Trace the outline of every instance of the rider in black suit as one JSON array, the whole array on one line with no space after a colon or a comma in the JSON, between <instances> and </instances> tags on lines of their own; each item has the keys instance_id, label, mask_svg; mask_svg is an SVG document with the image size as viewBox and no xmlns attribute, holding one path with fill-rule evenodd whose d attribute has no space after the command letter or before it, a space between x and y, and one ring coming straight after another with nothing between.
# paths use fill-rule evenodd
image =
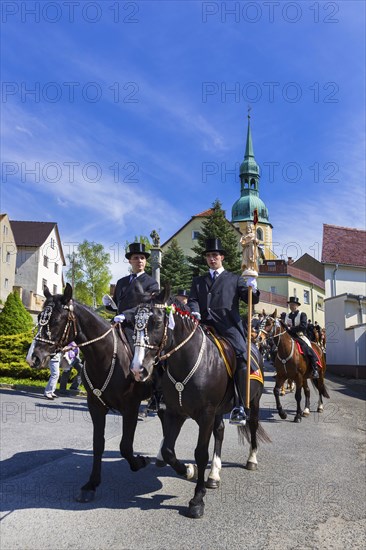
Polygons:
<instances>
[{"instance_id":1,"label":"rider in black suit","mask_svg":"<svg viewBox=\"0 0 366 550\"><path fill-rule=\"evenodd\" d=\"M257 304L259 300L259 292L256 288L256 280L252 277L245 282L241 276L225 270L222 265L224 258L225 252L222 248L220 238L206 239L205 257L210 270L206 275L194 277L190 291L188 303L193 315L199 316L204 324L213 326L221 336L225 337L231 344L236 352L237 360L237 366L235 374L235 380L237 391L236 405L231 414L230 423L245 425L246 417L244 406L244 400L246 381L246 357L247 353L244 328L239 311L239 299L247 303L248 293L248 285L253 287L253 304Z\"/></svg>"},{"instance_id":2,"label":"rider in black suit","mask_svg":"<svg viewBox=\"0 0 366 550\"><path fill-rule=\"evenodd\" d=\"M129 245L129 250L125 255L132 267L132 273L118 280L114 292L113 299L117 306L118 314L122 313L126 310L137 306L139 302L139 298L136 292L136 287L135 282L138 281L139 285L139 290L150 292L159 291L159 286L156 280L154 279L145 272L146 261L150 254L145 251L145 245L142 243L133 243Z\"/></svg>"}]
</instances>

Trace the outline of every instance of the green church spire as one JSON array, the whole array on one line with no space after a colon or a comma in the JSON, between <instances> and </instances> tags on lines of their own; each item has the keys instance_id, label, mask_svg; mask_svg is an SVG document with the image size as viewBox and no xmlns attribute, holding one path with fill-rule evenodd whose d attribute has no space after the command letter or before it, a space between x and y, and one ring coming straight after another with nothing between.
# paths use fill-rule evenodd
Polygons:
<instances>
[{"instance_id":1,"label":"green church spire","mask_svg":"<svg viewBox=\"0 0 366 550\"><path fill-rule=\"evenodd\" d=\"M248 110L248 123L246 145L244 159L240 166L240 191L241 197L234 204L232 208L232 222L236 222L249 221L253 220L254 209L258 209L259 222L269 224L268 211L265 205L259 196L259 189L260 169L255 159L254 154L250 121L250 107Z\"/></svg>"}]
</instances>

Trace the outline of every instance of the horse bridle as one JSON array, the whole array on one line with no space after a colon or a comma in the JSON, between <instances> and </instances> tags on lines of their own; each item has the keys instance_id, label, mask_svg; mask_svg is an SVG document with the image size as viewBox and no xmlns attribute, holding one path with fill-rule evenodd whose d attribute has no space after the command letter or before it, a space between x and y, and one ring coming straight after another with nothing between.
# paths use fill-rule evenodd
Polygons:
<instances>
[{"instance_id":1,"label":"horse bridle","mask_svg":"<svg viewBox=\"0 0 366 550\"><path fill-rule=\"evenodd\" d=\"M68 305L64 305L63 309L68 310L68 316L62 336L58 341L52 340L52 336L49 324L53 312L54 304L47 305L41 313L38 322L38 331L34 339L34 340L57 346L55 352L62 351L67 351L71 347L66 345L71 341L75 339L78 333L77 328L77 320L74 311L74 306L71 300ZM77 345L77 347L83 347L102 339L108 335L113 330L113 326L100 336L86 342ZM42 338L42 329L45 329L48 338ZM73 337L70 336L71 327L73 330Z\"/></svg>"},{"instance_id":2,"label":"horse bridle","mask_svg":"<svg viewBox=\"0 0 366 550\"><path fill-rule=\"evenodd\" d=\"M135 317L135 322L133 338L135 347L157 350L154 360L155 363L168 358L186 344L193 336L199 324L197 320L194 319L194 326L193 331L189 334L187 338L166 354L161 355L162 352L166 345L168 339L169 317L172 314L179 313L174 306L170 306L166 304L154 304L147 306L143 304L138 307ZM164 329L162 339L159 345L154 345L150 344L149 336L147 332L147 326L149 318L153 314L151 310L155 308L165 310ZM145 333L138 338L138 332L142 332Z\"/></svg>"},{"instance_id":3,"label":"horse bridle","mask_svg":"<svg viewBox=\"0 0 366 550\"><path fill-rule=\"evenodd\" d=\"M72 303L65 305L62 308L68 310L68 316L62 336L58 341L52 339L51 330L49 324L54 308L54 304L47 305L42 311L39 317L38 324L38 331L34 339L38 341L56 346L56 351L61 351L66 343L67 343L74 339L77 335L77 329L76 318L74 312L74 307ZM41 337L43 329L45 330L48 338ZM74 337L70 339L70 331L73 327Z\"/></svg>"},{"instance_id":4,"label":"horse bridle","mask_svg":"<svg viewBox=\"0 0 366 550\"><path fill-rule=\"evenodd\" d=\"M282 331L277 334L273 333L276 326L281 326L280 322L272 317L268 317L273 323L271 330L268 334L270 338L278 338L278 347L282 336L287 333L287 330ZM277 350L277 356L285 368L286 363L291 359L294 351L294 341L292 337L291 340L291 350L289 355L285 358L280 358L279 354Z\"/></svg>"}]
</instances>

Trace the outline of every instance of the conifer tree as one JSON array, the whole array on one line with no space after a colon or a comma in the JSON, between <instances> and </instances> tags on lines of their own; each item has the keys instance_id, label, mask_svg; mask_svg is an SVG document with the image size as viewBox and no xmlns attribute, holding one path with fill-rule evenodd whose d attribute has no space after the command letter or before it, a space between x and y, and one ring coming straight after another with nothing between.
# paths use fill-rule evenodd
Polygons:
<instances>
[{"instance_id":1,"label":"conifer tree","mask_svg":"<svg viewBox=\"0 0 366 550\"><path fill-rule=\"evenodd\" d=\"M222 247L225 251L225 256L223 264L225 269L239 274L241 271L241 260L238 242L238 236L235 230L225 217L225 213L222 209L220 201L217 199L212 206L212 213L204 220L200 234L198 238L198 244L191 249L196 255L188 260L192 267L194 276L201 275L208 271L207 265L204 254L205 248L205 241L209 238L221 238Z\"/></svg>"},{"instance_id":2,"label":"conifer tree","mask_svg":"<svg viewBox=\"0 0 366 550\"><path fill-rule=\"evenodd\" d=\"M177 239L173 239L167 250L163 255L162 259L161 276L161 286L165 286L168 282L171 285L172 293L176 293L180 289L190 290L192 279L192 270L190 267L182 249L179 245Z\"/></svg>"},{"instance_id":3,"label":"conifer tree","mask_svg":"<svg viewBox=\"0 0 366 550\"><path fill-rule=\"evenodd\" d=\"M0 314L0 335L14 335L29 332L35 324L30 314L25 308L18 295L14 293L10 293Z\"/></svg>"}]
</instances>

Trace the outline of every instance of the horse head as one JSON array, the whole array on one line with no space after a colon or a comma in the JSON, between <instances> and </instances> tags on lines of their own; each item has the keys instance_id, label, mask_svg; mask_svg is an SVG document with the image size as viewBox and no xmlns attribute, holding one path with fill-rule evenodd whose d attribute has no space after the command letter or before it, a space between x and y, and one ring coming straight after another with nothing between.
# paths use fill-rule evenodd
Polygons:
<instances>
[{"instance_id":1,"label":"horse head","mask_svg":"<svg viewBox=\"0 0 366 550\"><path fill-rule=\"evenodd\" d=\"M63 347L76 337L76 326L75 317L73 312L72 289L71 285L67 283L63 295L51 295L48 286L44 287L44 294L46 299L41 312L38 317L37 333L32 344L33 348L30 363L32 367L39 368L44 368L48 362L49 356L60 351Z\"/></svg>"},{"instance_id":2,"label":"horse head","mask_svg":"<svg viewBox=\"0 0 366 550\"><path fill-rule=\"evenodd\" d=\"M134 343L134 355L130 367L130 369L136 381L143 382L150 378L159 355L167 342L168 336L169 317L172 307L169 303L170 288L167 287L158 294L149 295L149 302L147 294L143 301L134 311L134 333L133 337Z\"/></svg>"}]
</instances>

